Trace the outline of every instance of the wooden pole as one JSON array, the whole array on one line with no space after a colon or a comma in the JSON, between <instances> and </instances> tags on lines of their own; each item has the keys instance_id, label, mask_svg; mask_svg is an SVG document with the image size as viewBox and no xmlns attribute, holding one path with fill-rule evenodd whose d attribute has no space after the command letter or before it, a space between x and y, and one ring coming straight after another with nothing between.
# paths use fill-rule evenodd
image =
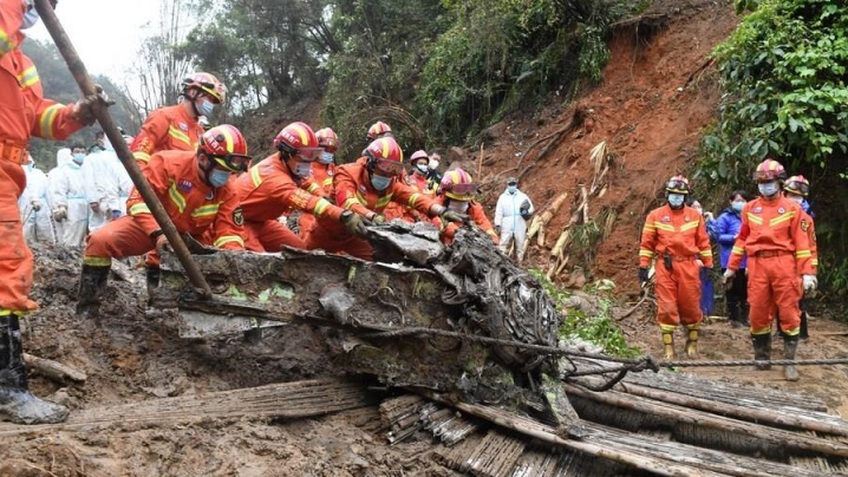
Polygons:
<instances>
[{"instance_id":1,"label":"wooden pole","mask_svg":"<svg viewBox=\"0 0 848 477\"><path fill-rule=\"evenodd\" d=\"M114 148L116 153L170 244L198 294L208 298L212 296L212 291L190 254L182 238L153 190L142 174L109 112L105 107L99 105L94 108L94 114ZM69 38L55 14L49 0L36 0L35 5L38 12L84 96L96 94L95 86Z\"/></svg>"}]
</instances>

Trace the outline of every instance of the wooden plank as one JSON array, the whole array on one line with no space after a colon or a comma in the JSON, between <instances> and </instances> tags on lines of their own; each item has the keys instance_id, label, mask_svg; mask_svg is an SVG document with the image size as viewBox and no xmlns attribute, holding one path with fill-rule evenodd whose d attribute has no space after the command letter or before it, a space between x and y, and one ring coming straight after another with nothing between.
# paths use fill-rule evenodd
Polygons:
<instances>
[{"instance_id":1,"label":"wooden plank","mask_svg":"<svg viewBox=\"0 0 848 477\"><path fill-rule=\"evenodd\" d=\"M686 423L752 437L771 444L789 449L818 453L827 456L848 458L848 445L842 443L790 431L768 427L754 423L744 422L694 409L644 398L617 391L595 392L570 384L564 384L568 393L603 404L644 413L649 415L668 419L673 422Z\"/></svg>"},{"instance_id":2,"label":"wooden plank","mask_svg":"<svg viewBox=\"0 0 848 477\"><path fill-rule=\"evenodd\" d=\"M505 435L497 431L489 431L477 447L464 461L459 471L470 472L475 476L486 477L507 477L511 476L518 460L524 451L525 445L522 441Z\"/></svg>"},{"instance_id":3,"label":"wooden plank","mask_svg":"<svg viewBox=\"0 0 848 477\"><path fill-rule=\"evenodd\" d=\"M72 413L65 423L50 425L24 426L12 424L0 424L0 439L35 433L54 432L90 432L92 428L118 426L175 425L212 418L246 418L263 419L278 417L293 419L316 416L369 405L374 401L367 393L364 385L357 381L338 379L320 379L314 380L274 384L259 387L143 401L120 405L87 409Z\"/></svg>"},{"instance_id":4,"label":"wooden plank","mask_svg":"<svg viewBox=\"0 0 848 477\"><path fill-rule=\"evenodd\" d=\"M24 360L27 366L32 368L49 378L59 382L64 382L68 380L83 383L87 380L87 375L83 372L74 368L56 361L31 355L27 353L23 353Z\"/></svg>"}]
</instances>

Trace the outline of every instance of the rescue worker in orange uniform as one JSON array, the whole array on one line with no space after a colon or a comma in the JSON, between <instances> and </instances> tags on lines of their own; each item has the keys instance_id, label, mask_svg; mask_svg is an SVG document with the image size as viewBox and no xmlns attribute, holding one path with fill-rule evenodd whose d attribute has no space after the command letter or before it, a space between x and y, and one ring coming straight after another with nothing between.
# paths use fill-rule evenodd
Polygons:
<instances>
[{"instance_id":1,"label":"rescue worker in orange uniform","mask_svg":"<svg viewBox=\"0 0 848 477\"><path fill-rule=\"evenodd\" d=\"M195 151L205 130L200 121L200 117L208 117L213 111L215 106L224 102L226 95L226 88L213 74L198 72L183 80L180 98L176 105L162 107L150 113L130 146L134 158L141 168L145 167L154 153L167 150Z\"/></svg>"},{"instance_id":2,"label":"rescue worker in orange uniform","mask_svg":"<svg viewBox=\"0 0 848 477\"><path fill-rule=\"evenodd\" d=\"M809 196L810 186L809 181L802 175L796 175L788 178L785 182L783 188L785 197L797 203L802 209L801 229L807 234L810 246L811 254L811 262L814 269L817 273L818 261L818 254L814 220L812 213L809 209L809 203L805 200ZM808 322L806 297L803 295L799 302L800 320L799 339L804 340L808 339Z\"/></svg>"},{"instance_id":3,"label":"rescue worker in orange uniform","mask_svg":"<svg viewBox=\"0 0 848 477\"><path fill-rule=\"evenodd\" d=\"M383 137L393 137L393 133L391 127L386 123L381 121L377 121L369 127L366 136L366 145L370 144L376 139Z\"/></svg>"},{"instance_id":4,"label":"rescue worker in orange uniform","mask_svg":"<svg viewBox=\"0 0 848 477\"><path fill-rule=\"evenodd\" d=\"M205 132L196 151L162 151L153 154L143 172L145 177L179 232L186 233L205 243L204 234L211 228L212 246L232 250L244 250L244 221L235 182L230 180L233 174L245 171L250 163L246 141L240 131L232 125L219 125ZM148 265L158 266L158 256L155 252L167 245L167 239L138 190L133 188L127 201L128 214L110 222L89 236L84 253L77 308L79 314L96 311L109 274L112 258L120 258L148 253Z\"/></svg>"},{"instance_id":5,"label":"rescue worker in orange uniform","mask_svg":"<svg viewBox=\"0 0 848 477\"><path fill-rule=\"evenodd\" d=\"M338 137L333 129L329 128L324 128L315 132L318 142L319 147L324 149L316 161L312 162L312 175L311 180L318 185L321 189L316 189L313 193L333 202L333 179L336 169L335 158L335 154L339 146L339 142ZM304 239L315 224L315 217L313 214L305 213L300 215L299 224L299 233L301 238Z\"/></svg>"},{"instance_id":6,"label":"rescue worker in orange uniform","mask_svg":"<svg viewBox=\"0 0 848 477\"><path fill-rule=\"evenodd\" d=\"M771 353L771 329L772 311L776 306L784 336L784 359L794 360L799 338L800 316L798 304L803 293L797 277L801 276L804 291L814 291L817 284L809 238L802 225L803 213L799 205L781 194L780 181L787 179L784 167L774 159L766 159L756 167L753 178L758 184L760 197L747 203L741 214L742 222L739 234L733 248L724 277L726 282L733 278L741 262L743 255L747 253L748 295L750 315L751 334L755 360L769 360ZM794 364L783 367L786 380L794 381L799 378ZM767 369L770 365L762 364L757 369Z\"/></svg>"},{"instance_id":7,"label":"rescue worker in orange uniform","mask_svg":"<svg viewBox=\"0 0 848 477\"><path fill-rule=\"evenodd\" d=\"M427 174L429 171L429 157L426 152L422 150L418 150L412 154L409 161L410 165L410 169L401 175L400 180L422 194L430 196L435 196L435 190L428 181ZM398 219L411 223L427 220L427 217L420 214L415 210L410 207L395 203L390 203L386 208L384 215L387 221Z\"/></svg>"},{"instance_id":8,"label":"rescue worker in orange uniform","mask_svg":"<svg viewBox=\"0 0 848 477\"><path fill-rule=\"evenodd\" d=\"M403 172L403 152L393 137L382 137L372 142L363 152L363 156L354 163L342 165L337 170L334 180L334 187L336 203L362 217L369 223L382 223L386 220L382 214L389 203L393 201L410 206L429 217L439 216L444 220L450 222L464 222L468 216L451 211L396 179ZM371 246L366 240L352 235L339 224L319 222L306 238L307 248L312 249L322 249L334 253L344 253L367 260L373 260L373 252Z\"/></svg>"},{"instance_id":9,"label":"rescue worker in orange uniform","mask_svg":"<svg viewBox=\"0 0 848 477\"><path fill-rule=\"evenodd\" d=\"M68 409L39 399L29 393L20 332L20 320L26 312L37 309L37 304L29 299L33 273L33 257L24 239L18 201L26 186L25 166L30 158L27 150L31 136L62 140L81 128L94 122L93 109L98 102L108 104L104 93L90 96L72 105L63 105L43 97L43 90L39 75L32 61L21 51L20 46L25 38L23 31L33 26L40 19L33 0L0 0L0 223L2 227L2 240L0 244L0 342L0 419L23 424L57 423L67 419Z\"/></svg>"},{"instance_id":10,"label":"rescue worker in orange uniform","mask_svg":"<svg viewBox=\"0 0 848 477\"><path fill-rule=\"evenodd\" d=\"M472 222L489 235L495 245L499 245L499 237L487 216L482 205L473 199L477 189L471 177L464 169L458 168L444 173L437 197L437 202L451 210L469 216ZM447 223L442 227L441 238L444 244L451 244L459 226L454 223ZM423 164L427 167L427 163Z\"/></svg>"},{"instance_id":11,"label":"rescue worker in orange uniform","mask_svg":"<svg viewBox=\"0 0 848 477\"><path fill-rule=\"evenodd\" d=\"M323 151L313 130L304 122L295 122L284 127L273 140L277 152L258 163L236 181L245 220L245 229L247 236L246 249L260 252L277 252L285 245L305 249L306 245L300 238L276 219L293 210L299 210L318 219L341 223L351 234L364 236L367 232L364 223L358 215L340 208L323 197L311 193L304 189L312 170L313 162L320 157Z\"/></svg>"},{"instance_id":12,"label":"rescue worker in orange uniform","mask_svg":"<svg viewBox=\"0 0 848 477\"><path fill-rule=\"evenodd\" d=\"M675 358L674 331L682 323L687 331L685 350L687 357L697 357L697 342L702 316L700 305L701 286L700 277L701 267L713 268L713 258L709 239L702 216L683 202L690 193L689 181L680 174L671 178L666 185L667 204L651 211L648 215L643 228L639 256L639 279L642 284L647 282L652 259L656 258L655 273L655 290L657 298L657 317L661 329L665 360Z\"/></svg>"}]
</instances>

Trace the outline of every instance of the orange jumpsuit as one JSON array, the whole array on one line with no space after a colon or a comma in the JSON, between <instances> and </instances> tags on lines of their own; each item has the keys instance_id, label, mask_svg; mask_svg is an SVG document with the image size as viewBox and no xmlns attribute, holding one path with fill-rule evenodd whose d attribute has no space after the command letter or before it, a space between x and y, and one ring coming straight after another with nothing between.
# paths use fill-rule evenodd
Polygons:
<instances>
[{"instance_id":1,"label":"orange jumpsuit","mask_svg":"<svg viewBox=\"0 0 848 477\"><path fill-rule=\"evenodd\" d=\"M134 139L130 147L134 158L142 169L150 160L151 155L157 152L167 150L196 151L200 138L204 131L195 118L186 112L182 104L163 107L152 111L143 124L139 133Z\"/></svg>"},{"instance_id":2,"label":"orange jumpsuit","mask_svg":"<svg viewBox=\"0 0 848 477\"><path fill-rule=\"evenodd\" d=\"M416 210L411 207L396 203L391 203L385 208L384 215L387 221L395 219L399 219L411 223L428 220L427 216L421 214ZM417 191L429 196L434 196L435 192L430 186L426 177L414 172L410 174L405 173L402 177L402 182L410 186Z\"/></svg>"},{"instance_id":3,"label":"orange jumpsuit","mask_svg":"<svg viewBox=\"0 0 848 477\"><path fill-rule=\"evenodd\" d=\"M700 259L707 268L713 268L713 258L710 244L704 221L699 213L686 205L677 211L666 205L649 212L642 233L639 255L639 268L649 268L652 260L656 256L655 275L655 289L657 297L657 309L658 321L663 332L671 332L681 323L688 326L698 325L703 317L700 307L701 289L700 268L696 261ZM667 260L671 262L671 271L664 265Z\"/></svg>"},{"instance_id":4,"label":"orange jumpsuit","mask_svg":"<svg viewBox=\"0 0 848 477\"><path fill-rule=\"evenodd\" d=\"M27 246L22 231L21 218L18 207L18 200L26 186L26 178L22 165L28 162L27 146L31 136L62 140L84 126L71 118L74 105L65 105L43 98L43 90L38 73L31 60L22 53L19 47L25 37L19 28L25 9L23 2L2 0L0 4L0 235L0 315L36 309L36 303L28 298L31 289L33 269L32 253Z\"/></svg>"},{"instance_id":5,"label":"orange jumpsuit","mask_svg":"<svg viewBox=\"0 0 848 477\"><path fill-rule=\"evenodd\" d=\"M471 201L468 208L465 213L471 218L476 225L492 238L495 245L499 245L499 237L485 213L483 206L475 201ZM459 227L457 223L449 222L445 226L440 218L433 221L438 221L438 225L441 229L441 238L442 242L448 245L453 242L453 238ZM435 200L441 205L446 205L448 198L444 196L440 196Z\"/></svg>"},{"instance_id":6,"label":"orange jumpsuit","mask_svg":"<svg viewBox=\"0 0 848 477\"><path fill-rule=\"evenodd\" d=\"M189 234L201 241L219 248L233 250L244 250L243 217L234 178L223 186L214 189L205 182L198 167L194 151L163 151L152 154L149 164L143 171L144 175L179 232ZM112 259L143 254L154 250L156 241L152 234L159 230L159 226L138 191L134 187L127 201L128 215L108 223L89 236L83 258L84 264L96 267L109 267ZM148 256L148 265L158 265L158 257L152 252Z\"/></svg>"},{"instance_id":7,"label":"orange jumpsuit","mask_svg":"<svg viewBox=\"0 0 848 477\"><path fill-rule=\"evenodd\" d=\"M315 161L312 165L312 173L311 180L320 187L314 191L310 190L311 193L326 198L331 202L333 201L333 178L336 172L336 165L332 163L326 165ZM315 225L315 216L311 214L301 214L299 221L299 230L300 236L303 240Z\"/></svg>"},{"instance_id":8,"label":"orange jumpsuit","mask_svg":"<svg viewBox=\"0 0 848 477\"><path fill-rule=\"evenodd\" d=\"M337 204L364 217L369 217L372 213L381 214L391 202L408 205L427 216L435 202L430 198L416 191L409 186L395 179L387 189L381 192L373 188L366 166L368 158L362 157L354 163L346 164L339 167L334 178L334 191ZM334 253L344 253L367 260L373 260L372 246L365 240L351 235L340 222L320 221L305 239L308 249L322 249Z\"/></svg>"},{"instance_id":9,"label":"orange jumpsuit","mask_svg":"<svg viewBox=\"0 0 848 477\"><path fill-rule=\"evenodd\" d=\"M771 313L774 308L778 310L781 328L786 336L797 336L800 331L800 312L798 304L802 296L802 289L799 277L806 274L815 274L808 231L802 227L803 213L799 205L781 195L777 199L770 200L761 197L747 203L741 212L742 224L728 262L728 269L737 271L743 255L747 253L748 300L750 307L749 317L752 335L771 334Z\"/></svg>"},{"instance_id":10,"label":"orange jumpsuit","mask_svg":"<svg viewBox=\"0 0 848 477\"><path fill-rule=\"evenodd\" d=\"M302 216L309 216L339 222L343 210L322 197L314 195L306 190L314 190L319 192L323 189L309 178L305 179L294 178L278 152L261 161L236 180L237 187L245 219L245 227L247 235L246 249L261 252L277 252L285 245L306 249L306 245L303 240L278 221L277 218L294 210L303 210Z\"/></svg>"}]
</instances>

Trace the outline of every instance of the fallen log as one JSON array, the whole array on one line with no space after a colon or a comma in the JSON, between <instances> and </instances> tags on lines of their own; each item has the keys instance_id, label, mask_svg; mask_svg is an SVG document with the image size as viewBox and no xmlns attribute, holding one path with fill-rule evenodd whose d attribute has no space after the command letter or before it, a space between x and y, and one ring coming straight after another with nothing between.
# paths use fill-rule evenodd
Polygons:
<instances>
[{"instance_id":1,"label":"fallen log","mask_svg":"<svg viewBox=\"0 0 848 477\"><path fill-rule=\"evenodd\" d=\"M528 242L538 235L537 245L544 246L544 228L553 218L557 213L568 196L568 192L564 192L556 197L549 207L541 214L539 214L534 217L528 230L526 242Z\"/></svg>"},{"instance_id":2,"label":"fallen log","mask_svg":"<svg viewBox=\"0 0 848 477\"><path fill-rule=\"evenodd\" d=\"M83 383L87 380L87 375L83 372L72 367L53 360L47 359L24 353L24 359L27 366L37 371L43 375L53 380L60 382L65 382L69 380L76 382Z\"/></svg>"}]
</instances>

